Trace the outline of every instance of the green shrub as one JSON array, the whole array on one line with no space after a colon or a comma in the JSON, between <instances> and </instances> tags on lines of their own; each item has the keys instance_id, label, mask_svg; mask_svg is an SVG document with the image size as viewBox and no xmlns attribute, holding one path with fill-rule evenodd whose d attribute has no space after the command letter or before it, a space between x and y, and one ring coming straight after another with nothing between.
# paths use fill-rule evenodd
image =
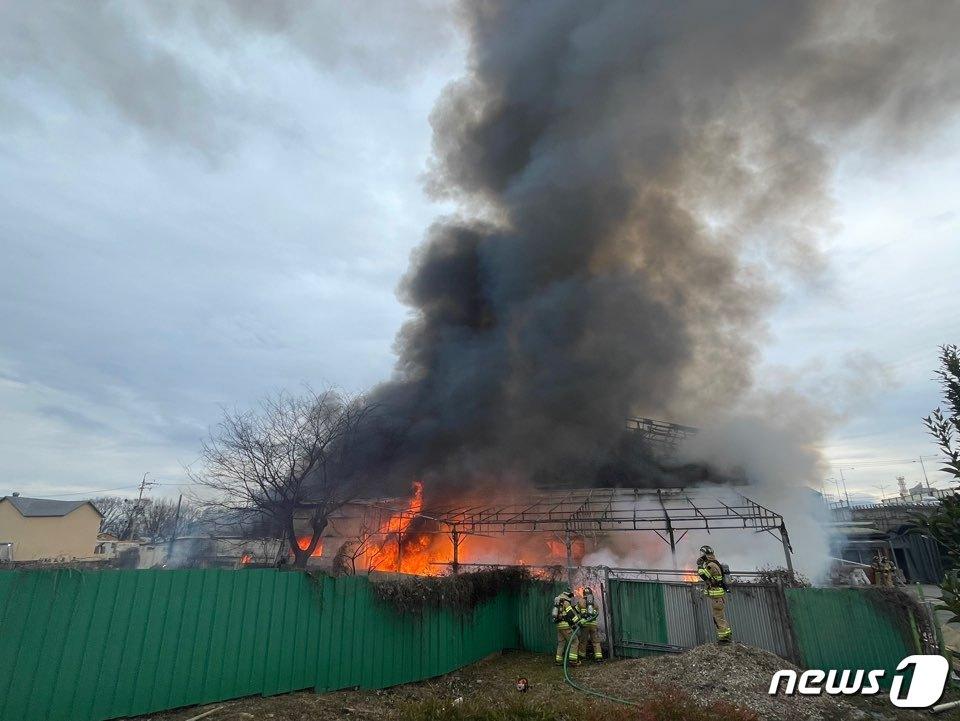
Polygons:
<instances>
[{"instance_id":1,"label":"green shrub","mask_svg":"<svg viewBox=\"0 0 960 721\"><path fill-rule=\"evenodd\" d=\"M506 567L475 572L435 577L411 576L395 579L373 582L372 589L374 596L400 613L420 613L426 608L447 608L462 612L469 612L481 604L494 598L502 592L518 592L526 585L540 583L533 579L527 569L520 567Z\"/></svg>"}]
</instances>

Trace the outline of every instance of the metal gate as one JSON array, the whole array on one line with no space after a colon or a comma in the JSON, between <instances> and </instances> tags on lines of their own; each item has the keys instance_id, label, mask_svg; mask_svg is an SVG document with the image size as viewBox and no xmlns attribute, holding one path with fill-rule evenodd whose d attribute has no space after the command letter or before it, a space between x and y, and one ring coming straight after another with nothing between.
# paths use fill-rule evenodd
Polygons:
<instances>
[{"instance_id":1,"label":"metal gate","mask_svg":"<svg viewBox=\"0 0 960 721\"><path fill-rule=\"evenodd\" d=\"M697 585L685 583L627 580L610 578L610 609L613 651L617 656L636 657L653 653L678 652L716 640L709 604ZM781 587L770 584L732 584L727 597L727 616L737 641L770 651L795 662L798 656L792 636L786 599Z\"/></svg>"}]
</instances>

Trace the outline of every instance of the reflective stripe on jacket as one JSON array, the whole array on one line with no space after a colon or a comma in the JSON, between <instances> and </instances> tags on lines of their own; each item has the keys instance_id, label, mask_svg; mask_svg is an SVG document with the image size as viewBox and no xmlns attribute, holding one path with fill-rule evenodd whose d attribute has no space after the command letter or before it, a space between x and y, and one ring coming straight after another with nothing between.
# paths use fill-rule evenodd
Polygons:
<instances>
[{"instance_id":1,"label":"reflective stripe on jacket","mask_svg":"<svg viewBox=\"0 0 960 721\"><path fill-rule=\"evenodd\" d=\"M725 590L723 580L723 571L718 561L712 557L704 560L698 565L697 572L698 576L706 583L705 595L712 597L721 597L725 595Z\"/></svg>"},{"instance_id":2,"label":"reflective stripe on jacket","mask_svg":"<svg viewBox=\"0 0 960 721\"><path fill-rule=\"evenodd\" d=\"M558 628L569 628L573 624L577 624L581 620L574 606L569 601L565 600L561 602L557 623L556 624Z\"/></svg>"},{"instance_id":3,"label":"reflective stripe on jacket","mask_svg":"<svg viewBox=\"0 0 960 721\"><path fill-rule=\"evenodd\" d=\"M599 614L593 605L584 605L582 602L577 604L576 609L582 621L582 625L588 627L595 627L599 624L597 621Z\"/></svg>"}]
</instances>

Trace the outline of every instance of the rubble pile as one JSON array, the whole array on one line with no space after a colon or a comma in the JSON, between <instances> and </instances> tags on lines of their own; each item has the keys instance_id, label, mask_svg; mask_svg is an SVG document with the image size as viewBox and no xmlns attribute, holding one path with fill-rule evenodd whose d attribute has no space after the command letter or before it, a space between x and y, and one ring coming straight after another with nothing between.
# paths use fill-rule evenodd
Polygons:
<instances>
[{"instance_id":1,"label":"rubble pile","mask_svg":"<svg viewBox=\"0 0 960 721\"><path fill-rule=\"evenodd\" d=\"M612 663L602 666L585 666L575 672L577 681L597 690L630 699L646 699L657 693L659 688L678 686L705 705L719 700L751 710L766 721L825 721L866 719L875 717L832 696L769 695L768 691L773 674L782 669L802 670L773 653L738 643L725 645L705 645L681 654L661 655Z\"/></svg>"}]
</instances>

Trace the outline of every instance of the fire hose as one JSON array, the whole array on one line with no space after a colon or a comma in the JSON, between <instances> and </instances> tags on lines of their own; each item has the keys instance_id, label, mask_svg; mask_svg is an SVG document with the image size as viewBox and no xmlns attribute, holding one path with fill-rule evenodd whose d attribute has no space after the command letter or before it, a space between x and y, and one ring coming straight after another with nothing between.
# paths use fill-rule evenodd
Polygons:
<instances>
[{"instance_id":1,"label":"fire hose","mask_svg":"<svg viewBox=\"0 0 960 721\"><path fill-rule=\"evenodd\" d=\"M573 681L569 675L568 666L569 653L571 646L576 639L581 627L577 624L574 628L569 640L567 642L563 659L563 669L565 682L575 689L583 693L596 697L631 706L640 706L637 702L608 695L581 685Z\"/></svg>"}]
</instances>

